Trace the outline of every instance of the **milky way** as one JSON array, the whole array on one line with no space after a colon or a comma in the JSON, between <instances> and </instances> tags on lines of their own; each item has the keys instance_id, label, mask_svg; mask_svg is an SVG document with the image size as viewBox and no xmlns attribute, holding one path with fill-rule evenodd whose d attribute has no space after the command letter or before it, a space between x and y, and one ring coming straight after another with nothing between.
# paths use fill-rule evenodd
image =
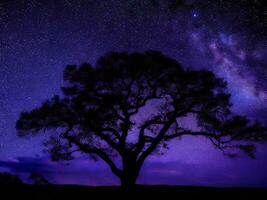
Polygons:
<instances>
[{"instance_id":1,"label":"milky way","mask_svg":"<svg viewBox=\"0 0 267 200\"><path fill-rule=\"evenodd\" d=\"M51 163L42 152L41 140L43 136L23 139L17 137L14 126L20 112L31 109L39 105L44 100L60 92L61 76L65 65L87 62L94 63L98 57L109 51L143 51L149 49L160 50L165 54L176 59L186 68L211 70L226 80L232 95L231 99L234 111L267 124L267 10L263 0L239 1L151 0L144 1L138 0L123 1L117 0L102 1L68 0L50 1L27 0L19 1L5 0L0 3L0 130L0 169L7 170L25 175L33 168L29 166L38 166L36 170L43 171L52 181L60 183L106 184L117 183L113 176L94 176L95 172L110 174L104 166L97 171L98 164L88 162L81 158L77 163L71 165L75 170L68 170L69 165ZM153 158L145 166L139 181L146 183L223 185L257 185L267 186L266 159L266 147L260 147L257 160L242 158L235 160L229 160L216 151L204 140L199 140L184 138L172 147L169 153L163 158ZM69 176L55 173L58 169L63 169ZM19 162L23 169L16 167ZM79 174L88 174L87 178ZM247 173L252 170L258 173Z\"/></svg>"}]
</instances>

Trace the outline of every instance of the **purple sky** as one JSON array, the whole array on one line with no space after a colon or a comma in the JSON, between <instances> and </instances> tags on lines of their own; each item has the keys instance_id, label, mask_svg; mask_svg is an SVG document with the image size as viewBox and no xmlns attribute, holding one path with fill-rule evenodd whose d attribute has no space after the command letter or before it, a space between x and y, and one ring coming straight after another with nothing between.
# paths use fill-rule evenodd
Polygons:
<instances>
[{"instance_id":1,"label":"purple sky","mask_svg":"<svg viewBox=\"0 0 267 200\"><path fill-rule=\"evenodd\" d=\"M177 59L185 67L196 69L208 69L227 80L232 95L231 99L234 111L267 124L267 27L267 9L263 5L263 1L249 1L245 3L230 1L204 1L185 0L176 5L173 0L151 0L143 1L139 0L125 1L120 0L98 1L67 0L51 1L26 0L22 1L3 0L0 4L0 121L0 170L14 172L26 178L31 171L40 171L51 181L56 183L99 184L116 184L117 180L103 163L90 161L85 157L78 158L68 164L64 163L54 163L49 160L47 155L42 152L42 135L31 138L17 138L14 126L20 112L34 108L44 100L59 92L64 66L68 64L79 64L85 62L94 63L97 58L108 51L143 51L149 49L161 50L164 54ZM145 164L139 179L139 183L160 184L231 186L267 186L267 148L262 145L258 148L257 160L252 160L245 157L234 159L230 159L224 156L218 151L205 139L186 137L173 143L165 156L153 157Z\"/></svg>"}]
</instances>

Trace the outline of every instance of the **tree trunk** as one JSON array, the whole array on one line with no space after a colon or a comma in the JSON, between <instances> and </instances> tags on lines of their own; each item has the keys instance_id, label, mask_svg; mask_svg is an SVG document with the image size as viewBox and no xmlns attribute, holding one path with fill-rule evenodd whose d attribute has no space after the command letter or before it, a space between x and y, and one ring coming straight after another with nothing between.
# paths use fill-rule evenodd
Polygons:
<instances>
[{"instance_id":1,"label":"tree trunk","mask_svg":"<svg viewBox=\"0 0 267 200\"><path fill-rule=\"evenodd\" d=\"M121 187L124 192L126 192L133 191L135 188L136 181L138 177L139 173L139 169L135 160L133 159L129 159L129 157L123 161L123 170L122 174L120 178L121 182Z\"/></svg>"},{"instance_id":2,"label":"tree trunk","mask_svg":"<svg viewBox=\"0 0 267 200\"><path fill-rule=\"evenodd\" d=\"M122 176L121 179L121 187L124 192L130 192L134 190L135 189L136 179L137 181L137 176L129 174L126 174Z\"/></svg>"}]
</instances>

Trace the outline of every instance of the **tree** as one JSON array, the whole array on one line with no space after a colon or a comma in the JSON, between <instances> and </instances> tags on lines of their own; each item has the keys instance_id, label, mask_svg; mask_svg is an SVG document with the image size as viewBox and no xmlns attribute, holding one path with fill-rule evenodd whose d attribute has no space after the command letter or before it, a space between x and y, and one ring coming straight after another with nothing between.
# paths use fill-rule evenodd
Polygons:
<instances>
[{"instance_id":1,"label":"tree","mask_svg":"<svg viewBox=\"0 0 267 200\"><path fill-rule=\"evenodd\" d=\"M49 183L49 182L41 173L37 172L32 172L29 177L29 179L34 183L32 184L39 185L48 185Z\"/></svg>"},{"instance_id":2,"label":"tree","mask_svg":"<svg viewBox=\"0 0 267 200\"><path fill-rule=\"evenodd\" d=\"M219 149L227 153L226 149L240 149L253 158L255 151L254 142L266 140L266 129L258 123L253 123L242 116L236 116L231 112L230 95L227 91L226 82L216 76L211 72L203 70L198 71L183 69L178 62L163 55L159 52L153 51L148 51L144 53L109 53L99 59L94 68L89 64L83 64L79 67L73 64L66 67L64 73L64 83L62 87L63 94L46 101L40 107L29 112L22 112L16 125L18 136L39 133L42 129L51 133L50 139L45 143L53 160L63 159L68 160L73 159L76 152L88 154L94 159L100 158L108 164L112 172L119 178L124 189L129 189L134 186L144 161L154 152L162 152L167 145L169 141L186 135L207 137ZM198 122L197 130L185 128L180 119L187 117Z\"/></svg>"},{"instance_id":3,"label":"tree","mask_svg":"<svg viewBox=\"0 0 267 200\"><path fill-rule=\"evenodd\" d=\"M11 174L7 172L0 172L0 185L3 186L3 185L8 186L15 186L22 185L23 183L22 181L19 177L19 176Z\"/></svg>"}]
</instances>

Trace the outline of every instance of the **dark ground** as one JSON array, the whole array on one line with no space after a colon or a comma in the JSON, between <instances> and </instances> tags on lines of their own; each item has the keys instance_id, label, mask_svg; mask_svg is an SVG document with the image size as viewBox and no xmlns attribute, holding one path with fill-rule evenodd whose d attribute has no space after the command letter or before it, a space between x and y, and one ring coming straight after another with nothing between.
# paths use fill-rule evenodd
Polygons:
<instances>
[{"instance_id":1,"label":"dark ground","mask_svg":"<svg viewBox=\"0 0 267 200\"><path fill-rule=\"evenodd\" d=\"M24 185L12 187L8 186L0 187L0 192L1 194L0 199L43 199L47 199L51 200L56 199L71 199L75 200L82 199L96 199L105 197L105 199L113 199L115 198L130 199L134 197L138 198L145 197L156 199L160 197L164 200L164 197L170 199L220 199L220 198L227 199L267 199L267 188L222 188L200 187L176 186L159 185L155 186L137 186L134 192L123 193L119 187L113 186L94 187L90 186L64 185L52 185L44 186Z\"/></svg>"}]
</instances>

